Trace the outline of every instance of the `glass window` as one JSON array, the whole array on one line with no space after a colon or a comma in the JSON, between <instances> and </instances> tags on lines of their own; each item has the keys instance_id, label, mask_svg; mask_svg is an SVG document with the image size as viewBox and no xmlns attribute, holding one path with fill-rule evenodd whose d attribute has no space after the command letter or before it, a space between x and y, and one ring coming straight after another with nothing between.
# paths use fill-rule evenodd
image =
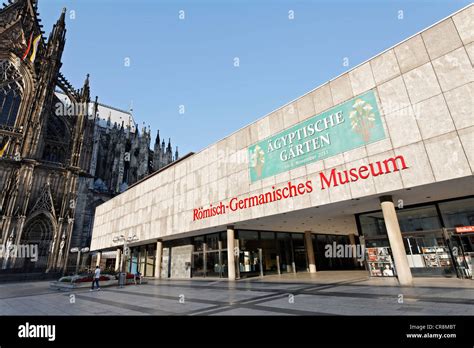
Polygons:
<instances>
[{"instance_id":1,"label":"glass window","mask_svg":"<svg viewBox=\"0 0 474 348\"><path fill-rule=\"evenodd\" d=\"M139 272L143 275L145 274L146 258L146 248L145 246L141 246L139 250L139 269L138 267Z\"/></svg>"},{"instance_id":2,"label":"glass window","mask_svg":"<svg viewBox=\"0 0 474 348\"><path fill-rule=\"evenodd\" d=\"M304 235L300 233L292 233L291 236L292 236L292 240L294 251L294 259L296 271L306 271L307 269L307 263L306 250L304 240Z\"/></svg>"},{"instance_id":3,"label":"glass window","mask_svg":"<svg viewBox=\"0 0 474 348\"><path fill-rule=\"evenodd\" d=\"M376 212L364 214L359 216L360 225L364 236L369 237L381 236L386 235L386 231L385 224L383 218L382 212Z\"/></svg>"},{"instance_id":4,"label":"glass window","mask_svg":"<svg viewBox=\"0 0 474 348\"><path fill-rule=\"evenodd\" d=\"M139 250L138 248L133 248L132 250L131 248L130 266L130 273L134 274L137 272L138 268Z\"/></svg>"},{"instance_id":5,"label":"glass window","mask_svg":"<svg viewBox=\"0 0 474 348\"><path fill-rule=\"evenodd\" d=\"M278 248L280 260L280 271L283 273L289 272L293 272L293 267L292 269L293 261L293 255L291 243L291 235L288 233L276 233L277 239Z\"/></svg>"},{"instance_id":6,"label":"glass window","mask_svg":"<svg viewBox=\"0 0 474 348\"><path fill-rule=\"evenodd\" d=\"M397 210L397 215L401 231L406 232L424 231L441 229L441 223L435 206L433 205L428 206L413 208L408 208ZM359 215L359 219L362 233L366 238L382 236L386 236L386 230L382 211Z\"/></svg>"},{"instance_id":7,"label":"glass window","mask_svg":"<svg viewBox=\"0 0 474 348\"><path fill-rule=\"evenodd\" d=\"M261 263L259 258L259 254L257 250L243 250L245 251L240 251L239 258L239 271L242 277L243 273L259 273L260 271L260 265Z\"/></svg>"},{"instance_id":8,"label":"glass window","mask_svg":"<svg viewBox=\"0 0 474 348\"><path fill-rule=\"evenodd\" d=\"M228 258L227 260L228 254L227 256L227 251L222 251L221 254L221 258L222 262L221 267L221 271L222 277L227 277L228 275L228 268L227 263L228 265Z\"/></svg>"},{"instance_id":9,"label":"glass window","mask_svg":"<svg viewBox=\"0 0 474 348\"><path fill-rule=\"evenodd\" d=\"M465 199L442 203L439 204L439 206L444 223L446 228L452 228L466 226L474 226L474 198Z\"/></svg>"},{"instance_id":10,"label":"glass window","mask_svg":"<svg viewBox=\"0 0 474 348\"><path fill-rule=\"evenodd\" d=\"M238 231L238 237L239 239L250 240L258 240L258 232L256 231Z\"/></svg>"},{"instance_id":11,"label":"glass window","mask_svg":"<svg viewBox=\"0 0 474 348\"><path fill-rule=\"evenodd\" d=\"M148 245L147 248L147 256L145 272L145 276L154 276L155 255L156 253L156 244L152 244L154 245Z\"/></svg>"},{"instance_id":12,"label":"glass window","mask_svg":"<svg viewBox=\"0 0 474 348\"><path fill-rule=\"evenodd\" d=\"M215 251L214 252L210 252L206 253L207 272L206 275L208 277L219 277L221 273L221 266L219 258L219 252Z\"/></svg>"},{"instance_id":13,"label":"glass window","mask_svg":"<svg viewBox=\"0 0 474 348\"><path fill-rule=\"evenodd\" d=\"M220 239L222 242L222 244L223 248L227 248L227 231L223 232L221 232L220 235Z\"/></svg>"},{"instance_id":14,"label":"glass window","mask_svg":"<svg viewBox=\"0 0 474 348\"><path fill-rule=\"evenodd\" d=\"M277 251L277 244L275 238L275 232L260 232L261 239L260 244L263 251L263 267L265 274L276 273L278 272L277 257L278 252Z\"/></svg>"},{"instance_id":15,"label":"glass window","mask_svg":"<svg viewBox=\"0 0 474 348\"><path fill-rule=\"evenodd\" d=\"M214 233L216 234L211 234L206 236L207 250L209 251L214 250L218 250L219 246L219 233Z\"/></svg>"},{"instance_id":16,"label":"glass window","mask_svg":"<svg viewBox=\"0 0 474 348\"><path fill-rule=\"evenodd\" d=\"M273 232L260 232L261 239L264 240L274 240L275 238L275 233Z\"/></svg>"},{"instance_id":17,"label":"glass window","mask_svg":"<svg viewBox=\"0 0 474 348\"><path fill-rule=\"evenodd\" d=\"M205 238L204 236L197 236L199 237L194 237L194 251L202 251L203 249L203 245Z\"/></svg>"},{"instance_id":18,"label":"glass window","mask_svg":"<svg viewBox=\"0 0 474 348\"><path fill-rule=\"evenodd\" d=\"M318 270L322 270L327 269L326 265L328 261L326 255L326 245L329 244L327 239L327 235L326 235L319 234L314 236L315 238L313 241L313 246L316 257L315 259L317 264L316 267Z\"/></svg>"},{"instance_id":19,"label":"glass window","mask_svg":"<svg viewBox=\"0 0 474 348\"><path fill-rule=\"evenodd\" d=\"M441 232L427 232L429 233L424 233L406 234L403 238L404 243L407 254L423 254L427 248L435 248L439 246L444 246L444 241Z\"/></svg>"},{"instance_id":20,"label":"glass window","mask_svg":"<svg viewBox=\"0 0 474 348\"><path fill-rule=\"evenodd\" d=\"M464 236L460 235L462 236L458 236L464 250L466 252L474 253L474 235L468 235Z\"/></svg>"},{"instance_id":21,"label":"glass window","mask_svg":"<svg viewBox=\"0 0 474 348\"><path fill-rule=\"evenodd\" d=\"M455 272L450 254L441 230L436 231L404 233L403 239L409 265L412 271L413 276L426 276L433 275L452 276Z\"/></svg>"},{"instance_id":22,"label":"glass window","mask_svg":"<svg viewBox=\"0 0 474 348\"><path fill-rule=\"evenodd\" d=\"M2 87L0 90L0 125L14 126L18 115L18 111L21 103L21 98L24 87L23 80L20 74L13 64L6 60L0 60L0 86Z\"/></svg>"},{"instance_id":23,"label":"glass window","mask_svg":"<svg viewBox=\"0 0 474 348\"><path fill-rule=\"evenodd\" d=\"M192 268L192 276L195 277L200 277L204 276L204 260L203 253L193 253Z\"/></svg>"},{"instance_id":24,"label":"glass window","mask_svg":"<svg viewBox=\"0 0 474 348\"><path fill-rule=\"evenodd\" d=\"M429 206L397 210L397 215L399 222L401 231L404 232L424 231L431 230L440 229L442 228L440 220L435 206L431 205Z\"/></svg>"},{"instance_id":25,"label":"glass window","mask_svg":"<svg viewBox=\"0 0 474 348\"><path fill-rule=\"evenodd\" d=\"M240 250L254 250L256 251L260 246L259 242L258 233L257 231L238 231L239 247Z\"/></svg>"},{"instance_id":26,"label":"glass window","mask_svg":"<svg viewBox=\"0 0 474 348\"><path fill-rule=\"evenodd\" d=\"M293 241L302 240L304 239L304 234L300 233L292 233L291 236Z\"/></svg>"},{"instance_id":27,"label":"glass window","mask_svg":"<svg viewBox=\"0 0 474 348\"><path fill-rule=\"evenodd\" d=\"M387 237L380 237L382 238L372 239L367 239L365 240L365 244L366 248L386 247L387 247L391 246L390 245Z\"/></svg>"}]
</instances>

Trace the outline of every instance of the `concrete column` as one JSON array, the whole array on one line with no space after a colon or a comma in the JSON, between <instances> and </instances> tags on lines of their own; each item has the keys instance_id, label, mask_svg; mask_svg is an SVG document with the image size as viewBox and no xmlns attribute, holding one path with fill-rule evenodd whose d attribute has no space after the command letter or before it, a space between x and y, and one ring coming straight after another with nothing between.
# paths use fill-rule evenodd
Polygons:
<instances>
[{"instance_id":1,"label":"concrete column","mask_svg":"<svg viewBox=\"0 0 474 348\"><path fill-rule=\"evenodd\" d=\"M160 279L161 277L162 260L163 248L163 244L161 240L157 241L156 249L155 268L155 278Z\"/></svg>"},{"instance_id":2,"label":"concrete column","mask_svg":"<svg viewBox=\"0 0 474 348\"><path fill-rule=\"evenodd\" d=\"M391 249L395 265L398 278L400 285L409 286L413 286L412 274L408 262L404 245L395 209L391 196L382 196L380 199L384 220Z\"/></svg>"},{"instance_id":3,"label":"concrete column","mask_svg":"<svg viewBox=\"0 0 474 348\"><path fill-rule=\"evenodd\" d=\"M96 266L100 266L101 258L101 254L103 253L99 251L98 253L97 251L96 258Z\"/></svg>"},{"instance_id":4,"label":"concrete column","mask_svg":"<svg viewBox=\"0 0 474 348\"><path fill-rule=\"evenodd\" d=\"M240 279L240 266L239 255L235 255L235 250L240 250L240 246L239 241L238 239L234 239L234 255L235 273L235 277L236 279Z\"/></svg>"},{"instance_id":5,"label":"concrete column","mask_svg":"<svg viewBox=\"0 0 474 348\"><path fill-rule=\"evenodd\" d=\"M236 279L235 268L235 254L234 256L235 239L234 226L228 226L227 229L227 245L228 267L228 279L230 280L234 280Z\"/></svg>"},{"instance_id":6,"label":"concrete column","mask_svg":"<svg viewBox=\"0 0 474 348\"><path fill-rule=\"evenodd\" d=\"M355 239L355 235L353 234L349 234L348 236L351 246L352 244L353 250L353 251L357 251L357 247ZM353 258L354 265L357 266L359 265L358 259L355 255Z\"/></svg>"},{"instance_id":7,"label":"concrete column","mask_svg":"<svg viewBox=\"0 0 474 348\"><path fill-rule=\"evenodd\" d=\"M117 270L122 271L118 269L121 267L120 266L120 258L122 257L121 253L121 249L117 248L119 249L116 249L116 255L115 266L115 270Z\"/></svg>"},{"instance_id":8,"label":"concrete column","mask_svg":"<svg viewBox=\"0 0 474 348\"><path fill-rule=\"evenodd\" d=\"M351 245L356 245L355 240L355 235L353 234L349 234L348 237Z\"/></svg>"},{"instance_id":9,"label":"concrete column","mask_svg":"<svg viewBox=\"0 0 474 348\"><path fill-rule=\"evenodd\" d=\"M305 231L304 235L307 254L309 266L309 272L312 273L316 273L316 269L315 258L312 240L312 235L311 231Z\"/></svg>"},{"instance_id":10,"label":"concrete column","mask_svg":"<svg viewBox=\"0 0 474 348\"><path fill-rule=\"evenodd\" d=\"M218 253L219 271L219 277L222 277L222 266L223 262L222 255L222 250L223 248L222 241L218 241Z\"/></svg>"},{"instance_id":11,"label":"concrete column","mask_svg":"<svg viewBox=\"0 0 474 348\"><path fill-rule=\"evenodd\" d=\"M204 277L207 277L207 271L208 273L207 266L207 243L203 243L202 247L203 249L203 269Z\"/></svg>"}]
</instances>

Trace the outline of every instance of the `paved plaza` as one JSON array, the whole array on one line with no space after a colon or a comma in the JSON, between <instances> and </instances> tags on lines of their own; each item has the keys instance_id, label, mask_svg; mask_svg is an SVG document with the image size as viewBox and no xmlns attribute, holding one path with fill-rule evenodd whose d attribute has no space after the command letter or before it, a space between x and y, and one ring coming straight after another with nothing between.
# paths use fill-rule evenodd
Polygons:
<instances>
[{"instance_id":1,"label":"paved plaza","mask_svg":"<svg viewBox=\"0 0 474 348\"><path fill-rule=\"evenodd\" d=\"M220 279L194 280L161 280L149 279L147 284L131 285L121 288L114 286L104 288L100 291L90 292L88 288L77 289L73 291L60 291L49 288L49 282L7 283L0 284L0 315L260 315L474 315L474 284L473 280L415 278L415 287L405 288L397 286L394 279L378 279L368 278L365 272L320 272L315 275L304 273L296 275L272 276L230 282Z\"/></svg>"}]
</instances>

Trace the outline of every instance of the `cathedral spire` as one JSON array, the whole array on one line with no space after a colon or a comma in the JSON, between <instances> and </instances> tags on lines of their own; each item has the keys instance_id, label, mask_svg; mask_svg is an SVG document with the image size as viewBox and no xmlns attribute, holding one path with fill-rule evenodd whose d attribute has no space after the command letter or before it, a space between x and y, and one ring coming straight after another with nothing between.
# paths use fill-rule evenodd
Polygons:
<instances>
[{"instance_id":1,"label":"cathedral spire","mask_svg":"<svg viewBox=\"0 0 474 348\"><path fill-rule=\"evenodd\" d=\"M61 22L63 24L65 24L65 16L67 9L64 7L62 10L60 17L58 21L58 23Z\"/></svg>"},{"instance_id":2,"label":"cathedral spire","mask_svg":"<svg viewBox=\"0 0 474 348\"><path fill-rule=\"evenodd\" d=\"M65 41L65 35L66 31L65 26L65 20L66 8L63 8L63 9L60 16L55 25L54 25L49 37L48 42L49 43L53 44L57 44Z\"/></svg>"},{"instance_id":3,"label":"cathedral spire","mask_svg":"<svg viewBox=\"0 0 474 348\"><path fill-rule=\"evenodd\" d=\"M60 63L66 39L65 38L66 33L65 16L66 12L66 8L63 8L62 12L59 18L53 28L49 36L47 44L47 54L52 60L56 62L53 69L59 70L61 63Z\"/></svg>"},{"instance_id":4,"label":"cathedral spire","mask_svg":"<svg viewBox=\"0 0 474 348\"><path fill-rule=\"evenodd\" d=\"M84 99L84 101L88 102L89 100L90 94L89 79L90 75L88 74L87 73L82 90L82 94Z\"/></svg>"},{"instance_id":5,"label":"cathedral spire","mask_svg":"<svg viewBox=\"0 0 474 348\"><path fill-rule=\"evenodd\" d=\"M83 87L84 89L89 87L89 80L90 74L86 74L86 79L85 79Z\"/></svg>"},{"instance_id":6,"label":"cathedral spire","mask_svg":"<svg viewBox=\"0 0 474 348\"><path fill-rule=\"evenodd\" d=\"M156 137L155 144L158 144L159 146L160 142L160 139L159 130L157 130L157 136Z\"/></svg>"}]
</instances>

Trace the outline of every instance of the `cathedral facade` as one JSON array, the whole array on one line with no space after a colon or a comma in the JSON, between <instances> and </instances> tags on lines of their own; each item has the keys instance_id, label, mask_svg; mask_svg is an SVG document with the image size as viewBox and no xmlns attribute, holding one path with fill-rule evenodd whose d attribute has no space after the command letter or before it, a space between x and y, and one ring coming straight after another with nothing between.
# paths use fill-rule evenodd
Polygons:
<instances>
[{"instance_id":1,"label":"cathedral facade","mask_svg":"<svg viewBox=\"0 0 474 348\"><path fill-rule=\"evenodd\" d=\"M133 120L131 113L100 104L97 100L91 101L88 74L81 89L75 89L60 72L62 55L66 40L65 9L61 14L47 39L44 35L37 8L37 0L10 0L0 11L0 248L0 272L14 269L22 272L65 271L71 258L76 258L70 252L71 247L85 247L89 245L92 229L95 207L126 189L130 185L169 163L178 157L177 150L173 157L170 141L166 147L159 143L150 151L151 131L143 127L140 131ZM14 247L22 245L35 246L38 257L33 261L13 253Z\"/></svg>"},{"instance_id":2,"label":"cathedral facade","mask_svg":"<svg viewBox=\"0 0 474 348\"><path fill-rule=\"evenodd\" d=\"M90 246L95 208L116 195L124 191L131 185L141 180L150 174L163 168L180 157L177 149L173 154L170 138L166 146L164 139L160 142L159 130L155 139L154 150L150 149L152 138L150 128L144 126L140 128L135 122L131 111L122 110L98 103L94 107L96 114L94 125L92 153L88 175L79 178L78 197L75 218L76 222L74 226L72 246L80 248ZM88 264L85 258L81 264Z\"/></svg>"}]
</instances>

